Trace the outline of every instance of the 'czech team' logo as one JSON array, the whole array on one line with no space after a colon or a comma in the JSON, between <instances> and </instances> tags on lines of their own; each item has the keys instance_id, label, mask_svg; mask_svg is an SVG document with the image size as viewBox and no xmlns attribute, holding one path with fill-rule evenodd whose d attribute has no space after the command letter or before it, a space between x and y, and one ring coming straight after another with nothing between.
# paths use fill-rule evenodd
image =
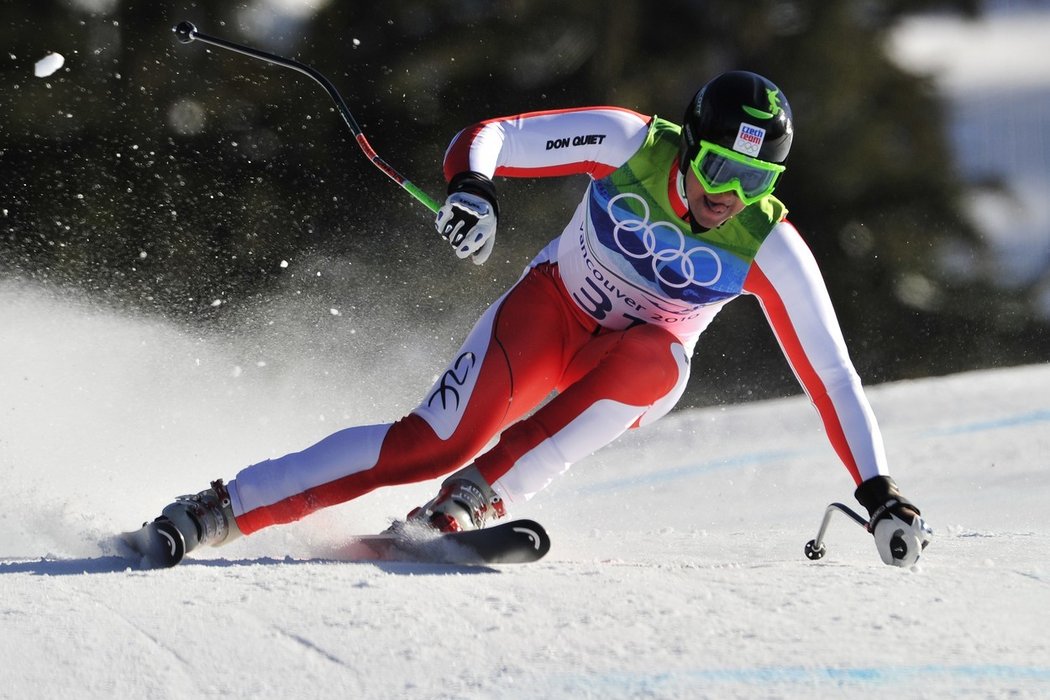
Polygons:
<instances>
[{"instance_id":1,"label":"'czech team' logo","mask_svg":"<svg viewBox=\"0 0 1050 700\"><path fill-rule=\"evenodd\" d=\"M766 130L743 122L740 125L733 148L736 151L752 157L757 157L764 142Z\"/></svg>"}]
</instances>

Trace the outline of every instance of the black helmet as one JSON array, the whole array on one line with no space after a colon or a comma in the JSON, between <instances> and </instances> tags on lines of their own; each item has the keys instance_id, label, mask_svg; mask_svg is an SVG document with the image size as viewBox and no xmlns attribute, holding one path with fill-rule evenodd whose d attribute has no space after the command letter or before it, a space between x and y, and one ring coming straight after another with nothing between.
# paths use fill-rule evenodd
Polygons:
<instances>
[{"instance_id":1,"label":"black helmet","mask_svg":"<svg viewBox=\"0 0 1050 700\"><path fill-rule=\"evenodd\" d=\"M700 89L689 103L684 116L680 150L680 167L684 173L699 152L701 139L769 163L784 164L792 142L793 126L790 106L778 87L766 78L752 72L732 71L717 76Z\"/></svg>"}]
</instances>

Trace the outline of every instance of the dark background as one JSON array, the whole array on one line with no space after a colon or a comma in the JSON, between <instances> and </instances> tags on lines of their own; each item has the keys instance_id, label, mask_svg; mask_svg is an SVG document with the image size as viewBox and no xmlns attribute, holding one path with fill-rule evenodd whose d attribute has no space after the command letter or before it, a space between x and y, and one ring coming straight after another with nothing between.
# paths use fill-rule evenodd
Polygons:
<instances>
[{"instance_id":1,"label":"dark background","mask_svg":"<svg viewBox=\"0 0 1050 700\"><path fill-rule=\"evenodd\" d=\"M822 267L856 366L866 384L1045 360L1050 348L1050 329L1032 313L1032 291L1022 286L992 287L986 275L953 273L939 262L948 250L979 272L989 256L980 235L960 212L966 190L945 138L945 111L929 79L903 73L885 54L886 33L904 12L941 9L977 15L974 2L854 1L661 2L447 1L329 2L299 17L280 15L263 2L49 1L0 3L4 55L0 56L0 273L5 279L72 289L95 302L214 332L262 325L270 300L295 294L411 330L418 325L421 342L435 345L435 370L442 366L475 317L514 280L538 249L561 230L586 185L584 179L498 180L503 214L496 251L485 267L459 261L433 231L431 213L367 162L321 87L297 73L206 46L177 44L171 26L186 18L203 31L313 65L337 85L378 154L433 197L444 199L440 163L446 144L459 129L477 120L524 111L610 103L677 121L695 88L720 71L742 67L768 75L786 92L796 118L796 140L779 192ZM754 300L743 299L727 307L698 345L686 406L795 394L798 389ZM47 78L33 77L33 64L50 50L65 55L65 67Z\"/></svg>"}]
</instances>

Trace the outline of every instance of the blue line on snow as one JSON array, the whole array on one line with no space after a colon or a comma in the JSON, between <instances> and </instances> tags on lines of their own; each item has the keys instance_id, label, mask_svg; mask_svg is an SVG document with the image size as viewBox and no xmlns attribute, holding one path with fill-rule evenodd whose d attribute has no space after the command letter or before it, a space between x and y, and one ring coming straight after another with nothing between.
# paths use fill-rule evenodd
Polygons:
<instances>
[{"instance_id":1,"label":"blue line on snow","mask_svg":"<svg viewBox=\"0 0 1050 700\"><path fill-rule=\"evenodd\" d=\"M612 492L624 488L636 487L641 485L648 486L676 481L680 479L725 469L729 469L780 461L814 453L814 451L792 450L794 451L772 451L748 453L721 459L681 466L619 479L597 483L581 489L581 492L596 494ZM1050 421L1050 410L1039 410L1033 412L994 420L980 421L925 431L918 436L926 438L976 433L1028 425Z\"/></svg>"},{"instance_id":2,"label":"blue line on snow","mask_svg":"<svg viewBox=\"0 0 1050 700\"><path fill-rule=\"evenodd\" d=\"M926 437L939 436L946 436L980 432L1028 425L1050 421L1050 410L1039 410L1033 412L994 420L982 421L931 430L924 433Z\"/></svg>"},{"instance_id":3,"label":"blue line on snow","mask_svg":"<svg viewBox=\"0 0 1050 700\"><path fill-rule=\"evenodd\" d=\"M887 684L904 681L936 678L961 681L1031 682L1044 683L1050 681L1050 667L993 664L949 665L931 665L892 667L888 666L831 668L769 667L730 669L698 669L642 673L620 672L601 673L565 677L566 685L584 687L593 692L597 686L606 685L620 692L624 690L658 690L661 686L691 684L817 684L828 682L836 685Z\"/></svg>"},{"instance_id":4,"label":"blue line on snow","mask_svg":"<svg viewBox=\"0 0 1050 700\"><path fill-rule=\"evenodd\" d=\"M797 451L774 451L750 453L722 459L676 467L598 483L581 490L590 493L605 493L627 487L650 486L660 483L672 482L685 477L708 473L719 470L780 461L795 457L806 453Z\"/></svg>"}]
</instances>

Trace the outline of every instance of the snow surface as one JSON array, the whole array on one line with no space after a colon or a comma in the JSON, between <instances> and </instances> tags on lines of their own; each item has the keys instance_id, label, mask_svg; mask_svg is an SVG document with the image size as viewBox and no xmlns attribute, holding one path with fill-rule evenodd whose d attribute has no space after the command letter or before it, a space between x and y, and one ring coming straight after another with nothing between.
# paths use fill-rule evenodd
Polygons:
<instances>
[{"instance_id":1,"label":"snow surface","mask_svg":"<svg viewBox=\"0 0 1050 700\"><path fill-rule=\"evenodd\" d=\"M1047 506L1050 501L1050 365L1008 369L873 387L869 393L884 430L894 474L937 531L920 565L906 571L881 564L869 535L844 518L831 521L825 559L811 563L802 554L830 501L852 503L852 482L826 442L814 412L802 397L676 413L580 463L515 515L546 523L555 544L539 564L486 569L334 561L331 554L348 534L376 530L431 494L431 483L390 489L207 552L170 571L139 571L103 553L98 540L153 516L170 498L271 454L298 449L350 422L393 419L423 392L406 349L408 384L387 371L343 372L336 356L311 356L293 343L187 335L170 326L96 308L72 296L0 282L0 477L4 498L0 524L0 698L98 697L622 698L913 697L1050 697L1050 577Z\"/></svg>"}]
</instances>

